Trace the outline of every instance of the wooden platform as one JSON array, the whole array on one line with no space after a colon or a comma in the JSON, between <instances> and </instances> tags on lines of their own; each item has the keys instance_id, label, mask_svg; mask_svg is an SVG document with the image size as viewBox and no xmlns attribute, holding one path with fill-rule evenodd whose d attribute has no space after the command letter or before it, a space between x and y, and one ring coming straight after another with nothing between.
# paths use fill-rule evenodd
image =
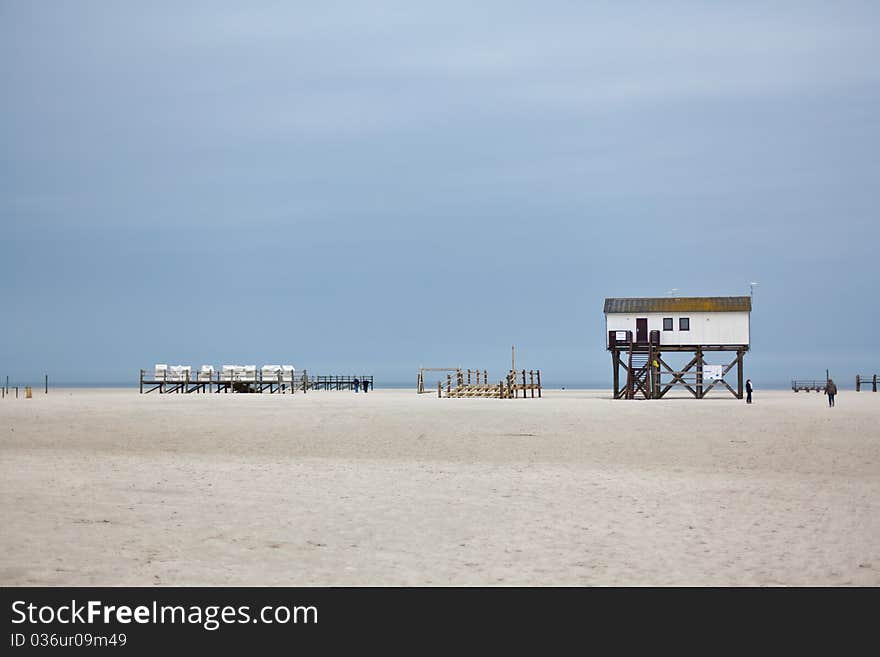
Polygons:
<instances>
[{"instance_id":1,"label":"wooden platform","mask_svg":"<svg viewBox=\"0 0 880 657\"><path fill-rule=\"evenodd\" d=\"M257 371L253 377L232 379L218 372L209 376L199 375L193 379L188 376L181 380L177 380L167 377L161 379L149 378L146 370L140 370L140 394L155 392L159 394L249 394L293 394L298 391L305 393L311 390L354 390L354 379L358 378L361 388L366 380L369 390L374 388L374 377L370 375L322 375L310 377L305 370L300 374L285 378L280 374L273 378L263 378L261 372Z\"/></svg>"}]
</instances>

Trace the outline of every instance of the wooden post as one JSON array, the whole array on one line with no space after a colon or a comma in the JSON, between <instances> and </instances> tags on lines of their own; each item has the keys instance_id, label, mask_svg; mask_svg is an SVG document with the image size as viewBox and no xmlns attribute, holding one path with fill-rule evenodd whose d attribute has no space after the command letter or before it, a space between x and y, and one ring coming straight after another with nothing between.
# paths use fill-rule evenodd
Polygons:
<instances>
[{"instance_id":1,"label":"wooden post","mask_svg":"<svg viewBox=\"0 0 880 657\"><path fill-rule=\"evenodd\" d=\"M140 390L140 394L143 394L143 387L144 371L142 368L140 371L140 385L139 383Z\"/></svg>"},{"instance_id":2,"label":"wooden post","mask_svg":"<svg viewBox=\"0 0 880 657\"><path fill-rule=\"evenodd\" d=\"M873 376L872 390L873 392L877 392L877 376L875 373Z\"/></svg>"},{"instance_id":3,"label":"wooden post","mask_svg":"<svg viewBox=\"0 0 880 657\"><path fill-rule=\"evenodd\" d=\"M451 375L447 373L447 395L449 396L451 393Z\"/></svg>"},{"instance_id":4,"label":"wooden post","mask_svg":"<svg viewBox=\"0 0 880 657\"><path fill-rule=\"evenodd\" d=\"M512 357L511 364L511 370L515 370L515 346L512 345L512 352L511 359Z\"/></svg>"},{"instance_id":5,"label":"wooden post","mask_svg":"<svg viewBox=\"0 0 880 657\"><path fill-rule=\"evenodd\" d=\"M855 386L856 392L860 392L860 377L857 373L856 377L856 381Z\"/></svg>"},{"instance_id":6,"label":"wooden post","mask_svg":"<svg viewBox=\"0 0 880 657\"><path fill-rule=\"evenodd\" d=\"M703 358L703 353L701 349L698 349L696 353L698 358L697 363L697 368L696 395L697 399L702 399L704 395L703 376L703 367L704 363Z\"/></svg>"},{"instance_id":7,"label":"wooden post","mask_svg":"<svg viewBox=\"0 0 880 657\"><path fill-rule=\"evenodd\" d=\"M48 376L46 373L44 376L44 394L47 394L48 392Z\"/></svg>"},{"instance_id":8,"label":"wooden post","mask_svg":"<svg viewBox=\"0 0 880 657\"><path fill-rule=\"evenodd\" d=\"M618 399L619 383L619 357L617 349L612 349L611 353L613 374L613 399Z\"/></svg>"},{"instance_id":9,"label":"wooden post","mask_svg":"<svg viewBox=\"0 0 880 657\"><path fill-rule=\"evenodd\" d=\"M538 397L541 398L542 394L541 378L540 371L541 370L536 370L537 383L538 387Z\"/></svg>"},{"instance_id":10,"label":"wooden post","mask_svg":"<svg viewBox=\"0 0 880 657\"><path fill-rule=\"evenodd\" d=\"M524 368L522 371L522 383L523 381L522 395L523 399L526 399L526 371Z\"/></svg>"},{"instance_id":11,"label":"wooden post","mask_svg":"<svg viewBox=\"0 0 880 657\"><path fill-rule=\"evenodd\" d=\"M741 349L737 351L737 377L738 381L737 392L737 399L743 399L743 352Z\"/></svg>"},{"instance_id":12,"label":"wooden post","mask_svg":"<svg viewBox=\"0 0 880 657\"><path fill-rule=\"evenodd\" d=\"M438 398L442 398L442 384L440 380L438 380L437 386Z\"/></svg>"}]
</instances>

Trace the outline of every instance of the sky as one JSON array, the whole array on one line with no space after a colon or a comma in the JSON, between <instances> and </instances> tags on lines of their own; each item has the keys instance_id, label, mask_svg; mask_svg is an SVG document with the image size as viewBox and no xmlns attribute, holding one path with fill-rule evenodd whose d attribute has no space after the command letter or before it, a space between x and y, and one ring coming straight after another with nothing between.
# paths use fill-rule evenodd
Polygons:
<instances>
[{"instance_id":1,"label":"sky","mask_svg":"<svg viewBox=\"0 0 880 657\"><path fill-rule=\"evenodd\" d=\"M371 373L381 382L415 383L418 366L484 368L500 379L515 343L520 367L541 369L548 384L610 385L612 365L604 346L604 297L742 295L756 282L746 374L759 386L832 373L840 382L880 370L877 194L880 184L880 4L873 2L237 2L66 2L0 0L0 374L14 381L131 382L154 364L291 363L314 374Z\"/></svg>"}]
</instances>

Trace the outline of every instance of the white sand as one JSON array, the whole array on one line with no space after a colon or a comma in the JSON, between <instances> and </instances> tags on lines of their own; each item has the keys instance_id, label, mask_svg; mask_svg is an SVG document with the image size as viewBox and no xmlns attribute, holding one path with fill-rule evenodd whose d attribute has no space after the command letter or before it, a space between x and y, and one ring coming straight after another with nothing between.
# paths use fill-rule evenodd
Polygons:
<instances>
[{"instance_id":1,"label":"white sand","mask_svg":"<svg viewBox=\"0 0 880 657\"><path fill-rule=\"evenodd\" d=\"M833 410L818 393L758 392L752 407L729 397L703 400L612 401L605 392L548 391L542 400L442 400L408 391L316 392L304 396L204 395L138 395L136 391L57 390L30 400L0 399L0 585L340 585L457 584L660 585L880 585L880 394L843 392Z\"/></svg>"}]
</instances>

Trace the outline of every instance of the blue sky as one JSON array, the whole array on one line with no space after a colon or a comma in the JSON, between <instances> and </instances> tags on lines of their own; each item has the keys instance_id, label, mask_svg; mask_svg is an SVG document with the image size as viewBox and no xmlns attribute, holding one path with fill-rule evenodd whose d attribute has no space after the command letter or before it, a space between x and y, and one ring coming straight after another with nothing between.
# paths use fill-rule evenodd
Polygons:
<instances>
[{"instance_id":1,"label":"blue sky","mask_svg":"<svg viewBox=\"0 0 880 657\"><path fill-rule=\"evenodd\" d=\"M2 307L0 373L17 380L120 381L155 363L292 363L316 373L371 372L381 381L411 381L419 365L484 367L501 376L514 342L524 367L540 367L549 382L604 384L610 380L610 359L604 350L603 297L743 294L757 280L747 374L759 383L818 376L828 367L842 381L880 368L876 201L880 170L878 3L443 2L297 3L28 2L3 0L0 4L0 247Z\"/></svg>"}]
</instances>

